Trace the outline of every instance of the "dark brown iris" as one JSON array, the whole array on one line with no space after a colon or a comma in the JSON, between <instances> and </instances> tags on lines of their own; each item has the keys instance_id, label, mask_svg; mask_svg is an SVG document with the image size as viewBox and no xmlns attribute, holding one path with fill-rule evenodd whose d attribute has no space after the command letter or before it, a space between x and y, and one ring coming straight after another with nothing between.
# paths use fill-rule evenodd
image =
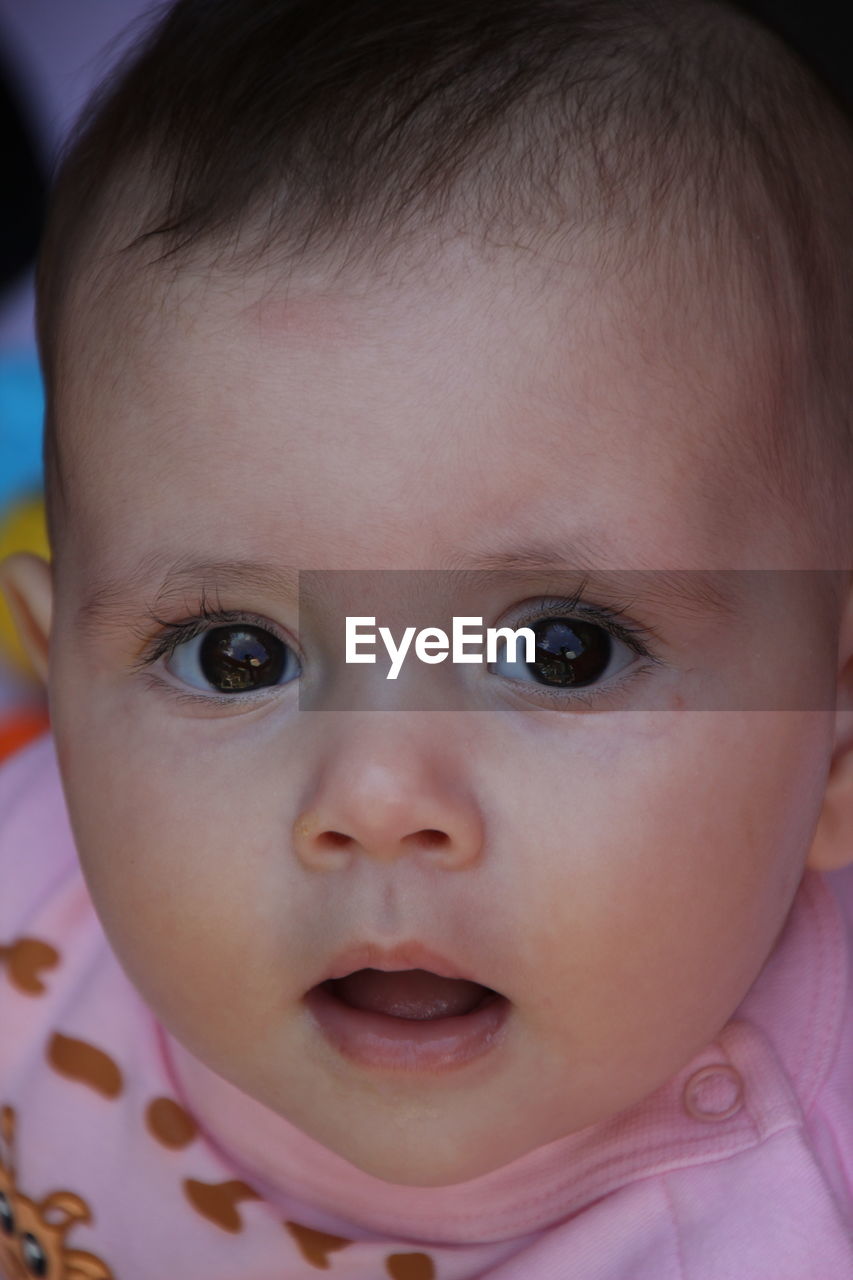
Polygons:
<instances>
[{"instance_id":1,"label":"dark brown iris","mask_svg":"<svg viewBox=\"0 0 853 1280\"><path fill-rule=\"evenodd\" d=\"M548 618L537 620L532 626L536 641L535 660L529 664L533 674L543 683L554 686L576 687L590 684L601 678L611 661L612 641L608 633L598 626L578 619Z\"/></svg>"},{"instance_id":2,"label":"dark brown iris","mask_svg":"<svg viewBox=\"0 0 853 1280\"><path fill-rule=\"evenodd\" d=\"M286 647L272 635L255 626L240 624L211 629L205 636L200 647L199 662L206 680L221 691L246 691L274 685L279 681L284 670L286 659Z\"/></svg>"}]
</instances>

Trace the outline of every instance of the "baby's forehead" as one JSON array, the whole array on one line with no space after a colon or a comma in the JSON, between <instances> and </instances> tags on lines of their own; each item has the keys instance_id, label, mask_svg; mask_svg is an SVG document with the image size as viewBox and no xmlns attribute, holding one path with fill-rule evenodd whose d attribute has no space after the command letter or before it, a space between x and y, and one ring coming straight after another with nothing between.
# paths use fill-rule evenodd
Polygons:
<instances>
[{"instance_id":1,"label":"baby's forehead","mask_svg":"<svg viewBox=\"0 0 853 1280\"><path fill-rule=\"evenodd\" d=\"M75 415L75 435L96 437L109 383L132 367L137 383L157 383L147 421L174 419L166 391L186 402L201 381L222 381L247 355L237 340L210 371L203 352L187 350L187 330L200 323L196 308L130 298L78 321L66 306L67 282L85 273L85 256L100 259L93 275L118 278L139 251L158 287L170 276L172 299L195 274L239 285L241 245L317 270L336 254L368 263L371 290L390 262L412 301L399 332L364 340L362 362L375 370L376 396L391 385L386 358L419 321L419 357L458 330L476 334L500 314L488 338L505 354L499 380L506 398L551 402L542 380L561 362L587 381L586 398L609 397L612 420L621 400L661 395L633 390L617 358L661 384L677 378L707 399L705 409L680 404L663 445L642 460L664 471L683 444L728 462L731 482L745 478L744 450L753 450L749 482L757 492L784 489L789 507L802 472L817 474L851 518L836 442L845 435L851 366L845 325L851 148L849 126L820 87L770 33L726 4L613 2L591 24L584 5L495 5L484 24L473 9L455 24L440 6L426 6L414 24L393 3L350 7L351 28L324 25L320 5L305 25L280 5L223 44L224 9L206 7L182 27L167 16L87 114L55 184L39 271L39 323L51 422L65 436L70 384L93 402ZM603 278L655 276L649 323L640 306L591 316L586 328L615 359L596 363L592 344L577 360L568 345L579 327L576 280L567 313L554 309L548 331L523 312L541 347L518 341L515 310L479 291L480 310L437 308L413 276L431 273L459 228L483 242L508 245L528 271L530 245L552 251L541 282L543 298L562 280L564 251L591 246ZM303 338L303 360L314 362L316 412L329 412L341 354L322 341L333 320L306 310L288 326L287 360ZM457 261L452 285L460 294L471 291L471 275ZM636 430L659 437L663 428L643 412ZM570 422L571 449L581 449L581 410ZM441 353L449 375L464 387L458 360ZM469 432L489 417L482 406L465 416ZM217 303L204 318L233 326ZM369 389L359 385L353 408L369 404ZM199 57L199 40L218 54Z\"/></svg>"},{"instance_id":2,"label":"baby's forehead","mask_svg":"<svg viewBox=\"0 0 853 1280\"><path fill-rule=\"evenodd\" d=\"M743 365L726 358L729 339L699 307L690 318L649 283L599 276L591 259L564 263L558 278L551 263L480 257L459 245L425 271L409 270L403 280L281 278L272 270L248 278L191 272L114 300L98 319L102 328L86 390L68 424L76 431L85 399L84 429L113 493L88 496L120 520L154 482L179 526L191 527L195 507L221 497L220 514L255 529L257 541L279 537L283 510L327 509L318 524L319 548L330 526L345 543L362 538L364 556L388 563L387 530L402 522L410 554L428 548L443 564L458 544L483 543L513 521L530 538L545 529L583 528L610 566L717 563L734 554L757 504L746 461L761 395ZM302 519L298 532L306 565L312 563L311 520Z\"/></svg>"}]
</instances>

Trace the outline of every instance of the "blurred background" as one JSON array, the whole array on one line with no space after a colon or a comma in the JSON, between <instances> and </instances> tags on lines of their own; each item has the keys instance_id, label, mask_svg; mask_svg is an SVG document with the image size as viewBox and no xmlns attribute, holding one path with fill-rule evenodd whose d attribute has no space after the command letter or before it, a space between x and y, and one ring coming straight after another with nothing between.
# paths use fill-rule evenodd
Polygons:
<instances>
[{"instance_id":1,"label":"blurred background","mask_svg":"<svg viewBox=\"0 0 853 1280\"><path fill-rule=\"evenodd\" d=\"M150 0L0 0L0 126L5 170L0 188L0 559L18 549L48 554L41 493L41 440L43 400L33 329L32 271L55 157L86 98L126 47L148 26L163 2ZM853 63L846 34L847 7L836 0L739 0L741 6L774 28L814 67L845 107L853 113ZM44 729L47 723L46 702L0 591L0 759Z\"/></svg>"}]
</instances>

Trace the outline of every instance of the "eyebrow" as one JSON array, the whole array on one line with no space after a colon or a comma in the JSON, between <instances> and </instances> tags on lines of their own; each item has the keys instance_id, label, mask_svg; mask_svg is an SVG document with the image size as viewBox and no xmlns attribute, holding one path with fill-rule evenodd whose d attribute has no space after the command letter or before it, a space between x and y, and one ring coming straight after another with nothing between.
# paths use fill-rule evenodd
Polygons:
<instances>
[{"instance_id":1,"label":"eyebrow","mask_svg":"<svg viewBox=\"0 0 853 1280\"><path fill-rule=\"evenodd\" d=\"M202 587L205 591L247 591L269 592L280 598L295 597L298 583L298 570L283 564L242 559L225 561L194 558L187 555L175 559L163 554L154 553L147 556L125 575L112 579L96 588L84 598L77 611L77 623L85 633L128 626L138 619L140 598L145 597L145 607L152 612L168 606Z\"/></svg>"},{"instance_id":2,"label":"eyebrow","mask_svg":"<svg viewBox=\"0 0 853 1280\"><path fill-rule=\"evenodd\" d=\"M597 569L578 545L571 555L556 547L538 544L502 551L453 555L453 564L435 572L475 576L479 585L489 585L510 574L570 574L582 589L616 600L626 595L649 603L667 612L673 610L691 615L718 614L733 616L743 595L740 579L749 576L749 571L727 570L697 570ZM151 613L198 592L259 592L281 599L296 599L300 586L300 569L282 563L247 559L213 560L185 556L174 559L160 552L148 555L124 576L102 584L84 598L77 611L77 623L86 634L129 627L138 620L140 598ZM372 570L311 570L313 595L323 595L323 576L345 572L381 572Z\"/></svg>"},{"instance_id":3,"label":"eyebrow","mask_svg":"<svg viewBox=\"0 0 853 1280\"><path fill-rule=\"evenodd\" d=\"M578 539L569 555L551 545L534 543L520 548L477 555L463 566L481 574L498 576L507 573L553 572L577 575L591 591L610 595L633 594L664 608L672 606L689 614L703 615L710 613L733 617L742 599L743 579L749 577L749 571L684 569L676 570L650 569L607 569L596 566L594 559L585 548L597 544L588 539ZM611 550L598 543L599 552Z\"/></svg>"}]
</instances>

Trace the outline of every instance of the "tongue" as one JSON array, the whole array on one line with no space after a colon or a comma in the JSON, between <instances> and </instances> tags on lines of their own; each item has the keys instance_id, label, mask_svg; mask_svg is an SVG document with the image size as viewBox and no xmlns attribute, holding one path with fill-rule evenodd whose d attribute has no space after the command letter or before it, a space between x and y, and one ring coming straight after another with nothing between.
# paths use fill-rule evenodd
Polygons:
<instances>
[{"instance_id":1,"label":"tongue","mask_svg":"<svg viewBox=\"0 0 853 1280\"><path fill-rule=\"evenodd\" d=\"M329 985L334 994L345 1003L357 1009L409 1019L426 1020L467 1014L477 1006L488 989L476 982L446 978L418 969L405 971L387 972L367 968L333 981Z\"/></svg>"}]
</instances>

